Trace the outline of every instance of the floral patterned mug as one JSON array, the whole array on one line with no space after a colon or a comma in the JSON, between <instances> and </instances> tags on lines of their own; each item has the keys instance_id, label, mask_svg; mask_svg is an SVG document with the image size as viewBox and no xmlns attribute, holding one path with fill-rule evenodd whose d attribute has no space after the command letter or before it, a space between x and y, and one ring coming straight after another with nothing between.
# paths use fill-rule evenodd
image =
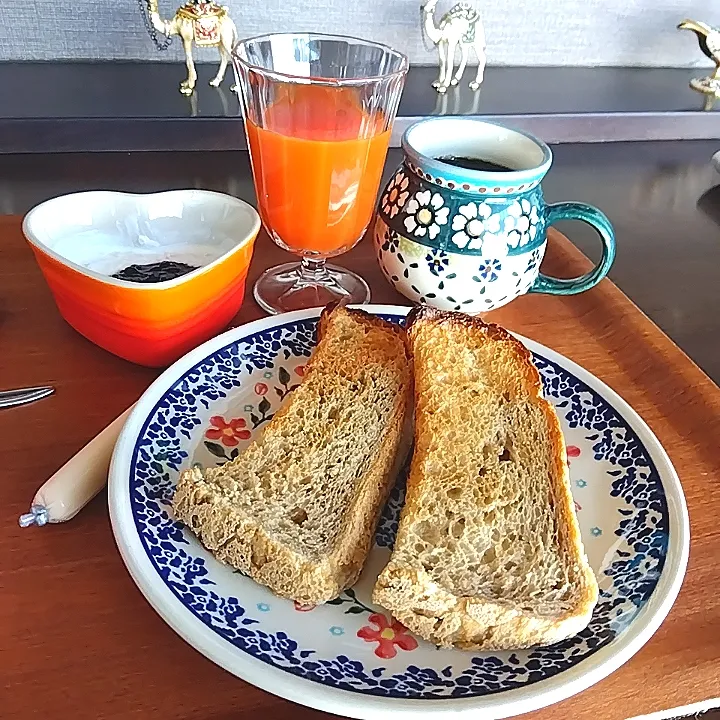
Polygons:
<instances>
[{"instance_id":1,"label":"floral patterned mug","mask_svg":"<svg viewBox=\"0 0 720 720\"><path fill-rule=\"evenodd\" d=\"M615 239L611 223L599 209L575 201L546 205L540 184L552 164L552 152L546 144L526 133L473 118L442 118L422 120L406 130L402 142L404 161L382 192L374 235L375 249L384 274L397 290L411 300L444 309L461 310L471 314L492 310L527 292L569 295L590 289L606 276L615 256ZM599 264L582 277L570 279L549 278L538 271L547 246L546 231L551 224L563 219L579 219L596 228L604 247ZM468 169L449 163L442 158L480 159L509 169L494 171Z\"/></svg>"}]
</instances>

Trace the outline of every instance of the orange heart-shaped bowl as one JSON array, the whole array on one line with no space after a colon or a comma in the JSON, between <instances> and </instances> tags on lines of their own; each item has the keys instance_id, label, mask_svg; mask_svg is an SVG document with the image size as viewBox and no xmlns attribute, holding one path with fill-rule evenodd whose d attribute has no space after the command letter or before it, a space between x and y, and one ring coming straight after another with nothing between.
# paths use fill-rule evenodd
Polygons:
<instances>
[{"instance_id":1,"label":"orange heart-shaped bowl","mask_svg":"<svg viewBox=\"0 0 720 720\"><path fill-rule=\"evenodd\" d=\"M51 199L32 209L24 219L23 230L54 297L60 313L71 326L95 344L134 363L155 367L164 367L225 328L242 304L247 273L260 223L258 213L244 201L220 193L198 190L180 190L151 194L133 194L105 191L82 192ZM152 283L130 282L110 277L129 265L154 263L164 260L183 262L198 268L175 279Z\"/></svg>"}]
</instances>

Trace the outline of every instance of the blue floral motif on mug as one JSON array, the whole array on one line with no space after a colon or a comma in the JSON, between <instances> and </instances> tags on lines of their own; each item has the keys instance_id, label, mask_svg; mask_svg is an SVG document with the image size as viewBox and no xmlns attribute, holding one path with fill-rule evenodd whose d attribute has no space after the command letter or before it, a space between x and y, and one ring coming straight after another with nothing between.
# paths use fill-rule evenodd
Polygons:
<instances>
[{"instance_id":1,"label":"blue floral motif on mug","mask_svg":"<svg viewBox=\"0 0 720 720\"><path fill-rule=\"evenodd\" d=\"M481 279L489 282L493 282L497 280L502 269L502 263L497 259L490 259L486 260L482 260L479 265L478 269L478 273Z\"/></svg>"},{"instance_id":2,"label":"blue floral motif on mug","mask_svg":"<svg viewBox=\"0 0 720 720\"><path fill-rule=\"evenodd\" d=\"M439 277L446 271L450 261L450 256L442 250L430 249L425 258L429 269L432 274Z\"/></svg>"}]
</instances>

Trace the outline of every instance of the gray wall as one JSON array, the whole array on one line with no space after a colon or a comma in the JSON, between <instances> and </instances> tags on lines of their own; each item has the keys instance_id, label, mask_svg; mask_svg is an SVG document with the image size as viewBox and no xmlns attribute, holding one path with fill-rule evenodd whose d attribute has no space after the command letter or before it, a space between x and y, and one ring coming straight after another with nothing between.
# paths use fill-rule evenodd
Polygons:
<instances>
[{"instance_id":1,"label":"gray wall","mask_svg":"<svg viewBox=\"0 0 720 720\"><path fill-rule=\"evenodd\" d=\"M708 65L693 35L675 30L677 22L687 16L720 26L720 2L716 0L475 0L484 19L488 41L488 56L490 65L574 65L683 66ZM158 53L147 36L139 12L137 0L0 0L3 21L0 27L0 60L112 59L169 60L182 58L177 39L168 53ZM414 64L434 63L434 56L425 50L419 28L419 0L227 0L241 37L265 32L301 29L359 35L385 42L407 53ZM170 15L181 0L160 0L161 15ZM215 58L207 49L198 55L201 60Z\"/></svg>"}]
</instances>

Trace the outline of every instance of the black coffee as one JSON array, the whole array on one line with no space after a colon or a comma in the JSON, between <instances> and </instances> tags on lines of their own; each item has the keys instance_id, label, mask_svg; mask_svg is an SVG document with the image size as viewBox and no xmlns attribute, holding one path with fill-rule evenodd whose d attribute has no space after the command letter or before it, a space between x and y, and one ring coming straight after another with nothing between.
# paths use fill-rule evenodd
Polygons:
<instances>
[{"instance_id":1,"label":"black coffee","mask_svg":"<svg viewBox=\"0 0 720 720\"><path fill-rule=\"evenodd\" d=\"M501 164L478 158L464 157L460 157L452 156L443 156L436 159L441 162L464 169L487 172L512 172L514 169Z\"/></svg>"},{"instance_id":2,"label":"black coffee","mask_svg":"<svg viewBox=\"0 0 720 720\"><path fill-rule=\"evenodd\" d=\"M171 280L186 274L198 268L185 263L172 261L160 261L160 262L148 264L133 264L111 275L111 277L131 282L142 283L153 283Z\"/></svg>"}]
</instances>

